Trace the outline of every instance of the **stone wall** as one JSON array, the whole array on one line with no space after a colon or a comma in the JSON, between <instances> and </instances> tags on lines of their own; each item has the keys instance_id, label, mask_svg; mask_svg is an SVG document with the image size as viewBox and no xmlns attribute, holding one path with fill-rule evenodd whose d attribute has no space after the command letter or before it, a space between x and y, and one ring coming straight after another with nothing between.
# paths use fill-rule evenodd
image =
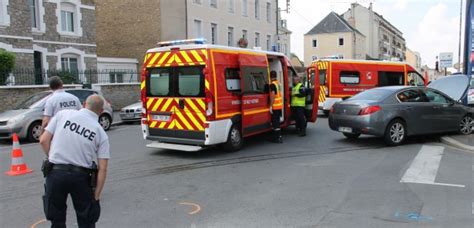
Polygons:
<instances>
[{"instance_id":1,"label":"stone wall","mask_svg":"<svg viewBox=\"0 0 474 228\"><path fill-rule=\"evenodd\" d=\"M102 93L105 99L111 103L114 110L119 110L124 107L137 102L140 101L140 83L122 83L114 84L110 84L98 84L92 85L93 89L100 90Z\"/></svg>"},{"instance_id":2,"label":"stone wall","mask_svg":"<svg viewBox=\"0 0 474 228\"><path fill-rule=\"evenodd\" d=\"M14 108L18 103L23 101L27 98L36 93L50 90L47 85L42 85L38 86L0 86L0 97L9 99L2 99L2 102L0 102L0 112ZM65 85L65 88L82 88L82 85Z\"/></svg>"},{"instance_id":3,"label":"stone wall","mask_svg":"<svg viewBox=\"0 0 474 228\"><path fill-rule=\"evenodd\" d=\"M107 99L112 105L115 110L119 110L124 107L131 104L138 102L140 99L140 83L124 83L122 84L97 84L93 85L93 89L101 91L105 99ZM36 86L0 86L0 97L9 99L4 99L0 104L0 112L11 109L11 108L15 107L18 103L23 101L30 96L36 93L49 90L49 87L46 85L40 85ZM82 88L82 85L65 85L65 88Z\"/></svg>"}]
</instances>

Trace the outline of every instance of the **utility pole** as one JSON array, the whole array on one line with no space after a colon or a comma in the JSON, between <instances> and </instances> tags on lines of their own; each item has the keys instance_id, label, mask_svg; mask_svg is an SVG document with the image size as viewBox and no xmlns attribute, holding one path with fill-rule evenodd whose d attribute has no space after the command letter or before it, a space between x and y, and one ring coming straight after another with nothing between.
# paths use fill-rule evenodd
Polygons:
<instances>
[{"instance_id":1,"label":"utility pole","mask_svg":"<svg viewBox=\"0 0 474 228\"><path fill-rule=\"evenodd\" d=\"M462 21L463 4L463 0L461 0L460 7L460 12L459 29L459 35L458 58L458 72L461 72L461 45L462 39L461 39Z\"/></svg>"}]
</instances>

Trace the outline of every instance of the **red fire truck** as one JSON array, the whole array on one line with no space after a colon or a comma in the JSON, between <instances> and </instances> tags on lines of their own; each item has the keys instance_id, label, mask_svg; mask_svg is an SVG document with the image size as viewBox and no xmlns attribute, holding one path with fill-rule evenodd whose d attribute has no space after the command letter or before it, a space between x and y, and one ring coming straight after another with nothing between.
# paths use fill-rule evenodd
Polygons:
<instances>
[{"instance_id":1,"label":"red fire truck","mask_svg":"<svg viewBox=\"0 0 474 228\"><path fill-rule=\"evenodd\" d=\"M280 53L211 45L205 44L205 41L199 39L164 42L159 43L158 47L147 51L144 63L141 84L141 98L143 105L142 129L144 138L153 141L147 147L189 151L196 151L212 145L221 145L227 150L237 150L241 148L243 142L243 138L265 132L271 131L271 119L268 86L270 82L269 75L270 71L276 71L281 85L281 91L284 98L284 109L281 121L281 126L286 127L290 125L290 95L291 79L296 73L286 56ZM318 81L309 81L307 86L314 89L307 99L307 114L310 122L315 122L317 115L318 99L313 99L319 92Z\"/></svg>"},{"instance_id":2,"label":"red fire truck","mask_svg":"<svg viewBox=\"0 0 474 228\"><path fill-rule=\"evenodd\" d=\"M365 90L376 87L398 85L409 85L424 86L427 81L413 67L406 63L400 62L357 60L328 59L314 61L309 69L313 74L317 74L315 78L319 78L320 85L319 104L319 109L324 111L326 115L329 113L330 109L334 103L343 99L354 95Z\"/></svg>"}]
</instances>

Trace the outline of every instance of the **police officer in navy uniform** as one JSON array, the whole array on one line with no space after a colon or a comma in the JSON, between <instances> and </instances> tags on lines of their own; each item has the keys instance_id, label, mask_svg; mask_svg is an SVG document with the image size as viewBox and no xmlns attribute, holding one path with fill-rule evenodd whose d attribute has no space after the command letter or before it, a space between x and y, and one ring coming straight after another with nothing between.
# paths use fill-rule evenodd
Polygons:
<instances>
[{"instance_id":1,"label":"police officer in navy uniform","mask_svg":"<svg viewBox=\"0 0 474 228\"><path fill-rule=\"evenodd\" d=\"M80 110L82 107L80 100L75 96L71 94L64 91L63 87L63 83L61 79L57 76L49 77L49 84L50 88L54 93L46 100L44 111L42 125L43 130L48 124L48 123L53 116L61 110L70 109Z\"/></svg>"},{"instance_id":2,"label":"police officer in navy uniform","mask_svg":"<svg viewBox=\"0 0 474 228\"><path fill-rule=\"evenodd\" d=\"M298 76L294 76L293 79L293 86L291 94L291 104L290 102L292 116L296 123L296 127L299 136L306 136L306 132L307 122L305 114L306 96L306 90L301 81L301 78Z\"/></svg>"},{"instance_id":3,"label":"police officer in navy uniform","mask_svg":"<svg viewBox=\"0 0 474 228\"><path fill-rule=\"evenodd\" d=\"M49 173L46 178L45 189L45 196L43 196L46 218L52 223L52 227L65 227L66 217L66 200L70 193L75 209L79 227L94 227L100 215L100 206L99 201L106 177L108 162L110 157L108 136L98 122L98 116L103 112L104 99L98 95L92 95L86 99L85 108L79 111L75 110L64 110L57 113L51 120L40 139L40 143L52 166ZM94 183L91 184L91 171L95 164L93 159L97 157L98 165L97 178L95 184L95 189L92 187Z\"/></svg>"}]
</instances>

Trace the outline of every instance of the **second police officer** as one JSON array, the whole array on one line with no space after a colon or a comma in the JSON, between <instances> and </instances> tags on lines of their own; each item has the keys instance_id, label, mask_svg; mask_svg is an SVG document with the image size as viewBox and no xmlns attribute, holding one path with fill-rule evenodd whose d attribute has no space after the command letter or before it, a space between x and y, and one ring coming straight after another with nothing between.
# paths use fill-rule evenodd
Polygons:
<instances>
[{"instance_id":1,"label":"second police officer","mask_svg":"<svg viewBox=\"0 0 474 228\"><path fill-rule=\"evenodd\" d=\"M45 104L42 125L42 129L45 129L49 122L51 118L55 116L55 114L62 110L69 109L80 110L82 107L80 100L75 96L71 94L64 91L63 86L63 82L58 76L54 76L49 78L49 86L53 93L47 100Z\"/></svg>"}]
</instances>

